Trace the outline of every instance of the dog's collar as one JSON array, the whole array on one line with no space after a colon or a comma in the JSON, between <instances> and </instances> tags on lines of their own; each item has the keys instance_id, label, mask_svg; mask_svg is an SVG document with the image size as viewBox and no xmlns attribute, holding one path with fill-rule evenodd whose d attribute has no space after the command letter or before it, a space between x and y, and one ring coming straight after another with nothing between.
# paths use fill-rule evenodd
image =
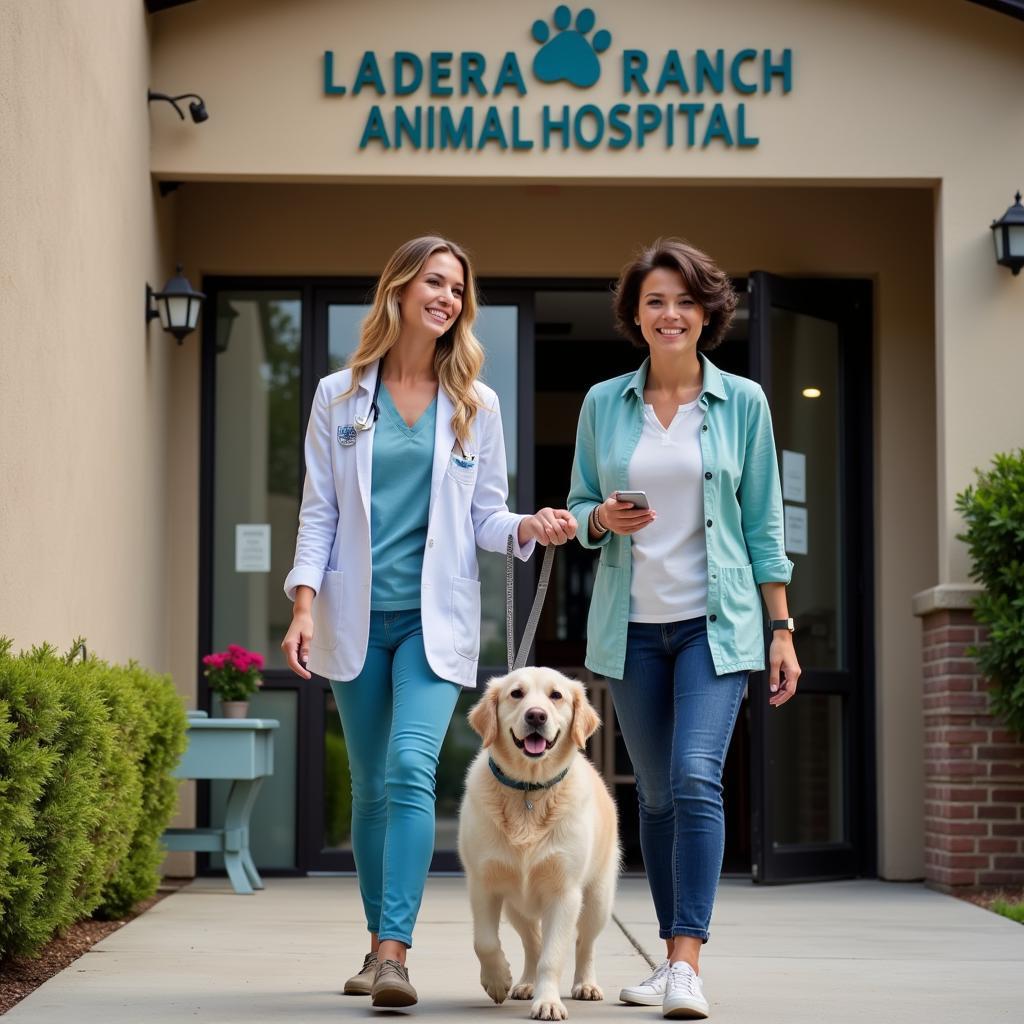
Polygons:
<instances>
[{"instance_id":1,"label":"dog's collar","mask_svg":"<svg viewBox=\"0 0 1024 1024\"><path fill-rule=\"evenodd\" d=\"M512 779L505 774L490 756L488 762L493 775L501 784L514 789L524 791L530 791L547 789L555 785L563 779L569 770L568 766L555 777L545 782L529 782Z\"/></svg>"}]
</instances>

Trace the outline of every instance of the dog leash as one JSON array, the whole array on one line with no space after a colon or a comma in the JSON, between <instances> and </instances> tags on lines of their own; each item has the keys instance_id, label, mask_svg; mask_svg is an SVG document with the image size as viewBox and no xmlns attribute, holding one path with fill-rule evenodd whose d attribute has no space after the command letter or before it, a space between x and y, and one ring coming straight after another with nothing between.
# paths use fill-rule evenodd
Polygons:
<instances>
[{"instance_id":1,"label":"dog leash","mask_svg":"<svg viewBox=\"0 0 1024 1024\"><path fill-rule=\"evenodd\" d=\"M555 553L555 546L550 544L546 547L537 589L518 652L515 655L514 636L514 541L511 534L507 537L506 554L506 622L507 660L509 672L524 667L532 644L546 596Z\"/></svg>"},{"instance_id":2,"label":"dog leash","mask_svg":"<svg viewBox=\"0 0 1024 1024\"><path fill-rule=\"evenodd\" d=\"M511 534L507 537L506 554L506 622L507 662L509 672L524 667L532 644L545 599L555 554L555 545L546 546L537 589L518 652L515 655L514 634L514 540ZM536 789L546 789L565 778L568 768L547 783L526 783L511 779L502 772L493 759L489 757L489 766L496 779L503 784L523 791L525 808L528 812L534 810L534 804L529 798L530 791Z\"/></svg>"}]
</instances>

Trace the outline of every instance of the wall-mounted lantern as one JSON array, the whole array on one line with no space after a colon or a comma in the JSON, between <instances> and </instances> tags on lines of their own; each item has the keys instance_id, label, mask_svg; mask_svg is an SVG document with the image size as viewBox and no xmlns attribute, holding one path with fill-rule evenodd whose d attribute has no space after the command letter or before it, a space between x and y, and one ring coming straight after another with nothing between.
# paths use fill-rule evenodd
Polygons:
<instances>
[{"instance_id":1,"label":"wall-mounted lantern","mask_svg":"<svg viewBox=\"0 0 1024 1024\"><path fill-rule=\"evenodd\" d=\"M1021 194L1018 190L1015 197L1015 202L998 221L993 221L991 228L993 232L997 263L1011 269L1014 276L1018 275L1024 263L1024 207L1021 203Z\"/></svg>"},{"instance_id":2,"label":"wall-mounted lantern","mask_svg":"<svg viewBox=\"0 0 1024 1024\"><path fill-rule=\"evenodd\" d=\"M190 283L182 274L182 265L178 264L176 275L167 281L162 291L155 294L147 282L146 289L146 319L147 325L153 318L159 318L163 328L175 336L179 344L195 328L205 295L193 289Z\"/></svg>"}]
</instances>

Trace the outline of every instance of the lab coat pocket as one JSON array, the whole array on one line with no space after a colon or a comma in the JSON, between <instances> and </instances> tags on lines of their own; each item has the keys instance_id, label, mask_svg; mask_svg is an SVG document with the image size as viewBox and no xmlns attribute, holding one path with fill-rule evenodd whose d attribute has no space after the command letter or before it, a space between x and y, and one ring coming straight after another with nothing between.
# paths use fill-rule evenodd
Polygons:
<instances>
[{"instance_id":1,"label":"lab coat pocket","mask_svg":"<svg viewBox=\"0 0 1024 1024\"><path fill-rule=\"evenodd\" d=\"M451 621L453 636L453 647L456 653L467 659L475 660L479 657L481 601L480 581L473 579L458 577L452 577Z\"/></svg>"},{"instance_id":2,"label":"lab coat pocket","mask_svg":"<svg viewBox=\"0 0 1024 1024\"><path fill-rule=\"evenodd\" d=\"M313 601L312 612L314 627L312 646L324 650L334 650L337 646L342 624L343 592L344 571L326 570L324 574L320 589Z\"/></svg>"},{"instance_id":3,"label":"lab coat pocket","mask_svg":"<svg viewBox=\"0 0 1024 1024\"><path fill-rule=\"evenodd\" d=\"M453 452L449 459L447 474L461 484L471 486L475 483L477 476L477 464L475 460L467 459Z\"/></svg>"}]
</instances>

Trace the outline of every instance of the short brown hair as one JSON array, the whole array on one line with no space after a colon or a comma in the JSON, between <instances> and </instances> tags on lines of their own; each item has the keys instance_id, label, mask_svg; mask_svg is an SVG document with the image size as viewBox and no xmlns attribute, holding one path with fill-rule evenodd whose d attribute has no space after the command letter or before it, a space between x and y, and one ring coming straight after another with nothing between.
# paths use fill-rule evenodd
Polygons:
<instances>
[{"instance_id":1,"label":"short brown hair","mask_svg":"<svg viewBox=\"0 0 1024 1024\"><path fill-rule=\"evenodd\" d=\"M722 342L733 320L737 303L737 298L728 275L705 253L678 237L659 238L651 245L641 250L622 270L613 293L613 308L617 330L638 348L648 347L639 326L635 323L642 284L647 275L657 268L679 271L690 294L704 310L709 320L698 341L698 351L710 351Z\"/></svg>"}]
</instances>

